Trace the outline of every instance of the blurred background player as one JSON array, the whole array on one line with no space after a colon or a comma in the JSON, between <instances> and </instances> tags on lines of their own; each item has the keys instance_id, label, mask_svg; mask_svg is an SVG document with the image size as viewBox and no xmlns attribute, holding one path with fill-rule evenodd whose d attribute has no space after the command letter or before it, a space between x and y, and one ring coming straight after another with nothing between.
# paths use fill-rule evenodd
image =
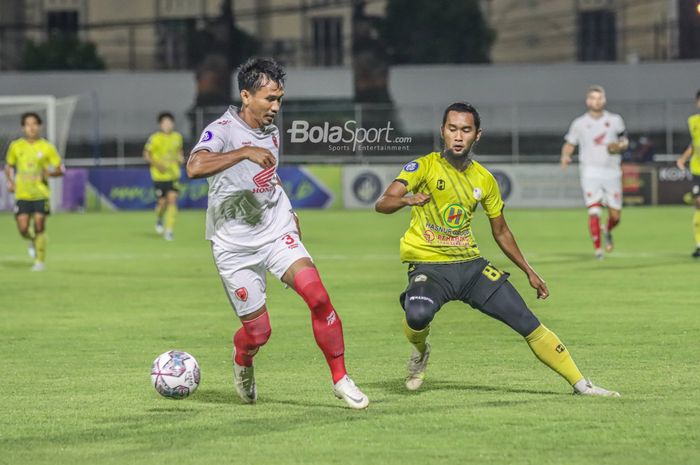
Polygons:
<instances>
[{"instance_id":1,"label":"blurred background player","mask_svg":"<svg viewBox=\"0 0 700 465\"><path fill-rule=\"evenodd\" d=\"M601 247L601 232L604 236L606 251L610 253L613 249L612 231L620 221L622 205L622 188L621 153L627 149L629 143L624 122L621 116L605 110L606 98L604 89L600 86L590 86L587 92L586 100L587 112L573 121L565 137L565 142L562 147L560 163L563 169L571 163L575 147L579 146L580 176L585 203L589 216L589 229L595 250L595 256L599 259L603 259L603 251ZM601 231L601 219L603 206L607 206L608 212L607 226Z\"/></svg>"},{"instance_id":2,"label":"blurred background player","mask_svg":"<svg viewBox=\"0 0 700 465\"><path fill-rule=\"evenodd\" d=\"M50 212L50 190L48 184L48 176L61 176L64 172L59 154L53 144L41 137L42 120L38 114L30 112L21 116L22 137L13 141L7 150L5 173L8 183L9 191L15 193L16 205L15 209L17 226L20 234L30 241L29 254L35 260L32 271L44 271L47 244L46 219ZM31 224L33 219L33 229Z\"/></svg>"},{"instance_id":3,"label":"blurred background player","mask_svg":"<svg viewBox=\"0 0 700 465\"><path fill-rule=\"evenodd\" d=\"M157 219L155 229L160 234L164 234L164 238L169 241L174 239L173 232L177 212L178 184L181 174L180 166L184 163L183 150L183 137L174 128L175 120L173 115L168 112L158 114L159 131L152 134L149 138L144 148L143 156L150 166L150 173L153 181L157 200L156 211Z\"/></svg>"},{"instance_id":4,"label":"blurred background player","mask_svg":"<svg viewBox=\"0 0 700 465\"><path fill-rule=\"evenodd\" d=\"M406 206L412 207L410 225L400 242L401 261L409 264L408 272L409 284L400 297L400 302L405 311L404 333L415 349L409 361L406 387L410 390L417 390L423 383L431 348L427 341L431 321L443 305L450 301L461 301L504 323L523 336L538 359L562 376L572 385L575 394L618 397L618 393L595 386L581 374L566 348L553 332L540 323L508 280L509 274L498 270L482 257L471 230L471 222L476 206L480 203L489 219L494 239L507 257L525 273L538 298L545 299L550 295L547 286L524 258L503 215L504 206L496 180L491 173L470 157L471 148L481 138L480 117L476 109L468 103L454 103L445 110L441 128L445 151L431 153L405 165L402 171L376 203L376 211L390 215Z\"/></svg>"},{"instance_id":5,"label":"blurred background player","mask_svg":"<svg viewBox=\"0 0 700 465\"><path fill-rule=\"evenodd\" d=\"M273 60L252 58L238 69L238 83L242 105L240 109L232 106L218 119L205 128L187 163L188 176L196 178L208 177L209 185L206 238L211 241L214 259L228 297L243 326L234 334L234 380L237 393L245 403L254 403L258 400L252 359L272 334L266 303L266 275L267 271L294 289L306 302L311 312L313 334L331 369L334 394L353 408L362 409L367 407L369 400L347 375L344 359L344 341L341 321L334 309L319 274L301 240L297 218L276 174L279 157L279 130L272 123L280 108L284 90L284 69Z\"/></svg>"},{"instance_id":6,"label":"blurred background player","mask_svg":"<svg viewBox=\"0 0 700 465\"><path fill-rule=\"evenodd\" d=\"M693 218L693 231L696 248L692 255L695 258L700 258L700 112L688 118L688 126L691 138L691 142L681 156L677 159L677 167L683 170L689 158L690 160L690 170L693 177L693 185L692 192L695 204L695 210ZM700 89L696 94L696 106L700 111Z\"/></svg>"}]
</instances>

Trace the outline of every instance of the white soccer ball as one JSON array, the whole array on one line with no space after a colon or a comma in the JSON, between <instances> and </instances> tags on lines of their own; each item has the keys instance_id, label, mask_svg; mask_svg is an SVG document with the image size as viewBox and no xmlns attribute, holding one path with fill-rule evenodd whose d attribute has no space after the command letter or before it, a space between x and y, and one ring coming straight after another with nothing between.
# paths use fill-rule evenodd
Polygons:
<instances>
[{"instance_id":1,"label":"white soccer ball","mask_svg":"<svg viewBox=\"0 0 700 465\"><path fill-rule=\"evenodd\" d=\"M151 370L151 375L152 383L157 392L165 397L176 399L183 399L195 392L200 382L200 368L195 358L186 352L174 350L159 355L154 361Z\"/></svg>"}]
</instances>

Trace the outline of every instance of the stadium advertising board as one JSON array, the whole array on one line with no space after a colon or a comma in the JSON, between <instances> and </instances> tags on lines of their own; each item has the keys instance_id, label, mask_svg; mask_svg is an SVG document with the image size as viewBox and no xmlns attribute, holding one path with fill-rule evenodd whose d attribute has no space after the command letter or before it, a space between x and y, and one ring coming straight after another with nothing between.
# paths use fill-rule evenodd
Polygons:
<instances>
[{"instance_id":1,"label":"stadium advertising board","mask_svg":"<svg viewBox=\"0 0 700 465\"><path fill-rule=\"evenodd\" d=\"M669 165L657 167L658 193L658 204L664 205L673 204L693 204L692 187L692 176L689 170L680 170L674 165Z\"/></svg>"},{"instance_id":2,"label":"stadium advertising board","mask_svg":"<svg viewBox=\"0 0 700 465\"><path fill-rule=\"evenodd\" d=\"M650 166L635 164L622 164L623 177L622 181L623 187L623 203L628 206L656 204L657 195L656 182L654 168Z\"/></svg>"},{"instance_id":3,"label":"stadium advertising board","mask_svg":"<svg viewBox=\"0 0 700 465\"><path fill-rule=\"evenodd\" d=\"M494 164L486 166L497 180L503 198L508 206L519 207L579 207L583 204L578 172L576 168L563 171L556 165L527 165ZM350 165L343 168L343 189L344 207L349 208L371 208L386 188L396 178L402 166L388 165Z\"/></svg>"},{"instance_id":4,"label":"stadium advertising board","mask_svg":"<svg viewBox=\"0 0 700 465\"><path fill-rule=\"evenodd\" d=\"M123 209L149 209L155 206L155 194L148 170L137 168L122 169L104 168L89 169L88 179L90 191L94 194L93 200L98 208ZM284 166L277 170L294 208L328 208L334 205L337 195L323 182L312 173L313 168L308 169L295 166ZM206 208L207 202L208 185L206 179L192 180L183 175L179 183L180 194L178 204L182 208ZM336 184L336 191L339 187L339 181L333 182L335 178L339 178L339 168L335 168L335 176L332 169L325 169L318 167L319 176L332 185Z\"/></svg>"}]
</instances>

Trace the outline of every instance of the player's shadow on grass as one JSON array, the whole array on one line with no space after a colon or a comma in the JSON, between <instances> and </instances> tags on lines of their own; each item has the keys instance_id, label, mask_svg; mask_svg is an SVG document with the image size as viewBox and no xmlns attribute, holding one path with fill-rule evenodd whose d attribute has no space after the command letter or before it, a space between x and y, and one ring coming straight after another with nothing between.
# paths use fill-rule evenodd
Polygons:
<instances>
[{"instance_id":1,"label":"player's shadow on grass","mask_svg":"<svg viewBox=\"0 0 700 465\"><path fill-rule=\"evenodd\" d=\"M494 392L524 394L530 394L552 396L558 396L563 394L561 392L513 388L505 386L498 386L467 384L459 383L452 381L430 379L426 381L418 391L408 391L405 386L403 378L395 380L387 380L375 382L363 383L363 385L373 389L376 388L381 389L387 393L407 396L414 395L418 395L432 391Z\"/></svg>"},{"instance_id":2,"label":"player's shadow on grass","mask_svg":"<svg viewBox=\"0 0 700 465\"><path fill-rule=\"evenodd\" d=\"M17 269L25 269L29 270L31 267L31 262L26 260L0 260L0 267L4 268Z\"/></svg>"},{"instance_id":3,"label":"player's shadow on grass","mask_svg":"<svg viewBox=\"0 0 700 465\"><path fill-rule=\"evenodd\" d=\"M242 407L248 407L238 397L232 387L230 390L205 390L199 391L192 396L192 401L204 403L239 405ZM267 395L262 395L258 401L262 404L275 404L308 408L322 408L327 409L344 408L345 404L340 402L336 405L330 404L325 405L320 403L311 401L307 402L291 399L280 399Z\"/></svg>"}]
</instances>

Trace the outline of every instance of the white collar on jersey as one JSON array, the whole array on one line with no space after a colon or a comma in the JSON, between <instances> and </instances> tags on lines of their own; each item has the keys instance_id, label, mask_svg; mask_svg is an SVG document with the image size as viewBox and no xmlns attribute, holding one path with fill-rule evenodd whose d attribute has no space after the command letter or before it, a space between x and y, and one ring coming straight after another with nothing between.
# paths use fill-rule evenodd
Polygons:
<instances>
[{"instance_id":1,"label":"white collar on jersey","mask_svg":"<svg viewBox=\"0 0 700 465\"><path fill-rule=\"evenodd\" d=\"M247 129L251 131L267 135L275 131L275 127L273 124L268 125L261 128L253 128L248 125L239 115L240 108L234 105L230 105L227 110L231 117L237 121L241 124Z\"/></svg>"}]
</instances>

